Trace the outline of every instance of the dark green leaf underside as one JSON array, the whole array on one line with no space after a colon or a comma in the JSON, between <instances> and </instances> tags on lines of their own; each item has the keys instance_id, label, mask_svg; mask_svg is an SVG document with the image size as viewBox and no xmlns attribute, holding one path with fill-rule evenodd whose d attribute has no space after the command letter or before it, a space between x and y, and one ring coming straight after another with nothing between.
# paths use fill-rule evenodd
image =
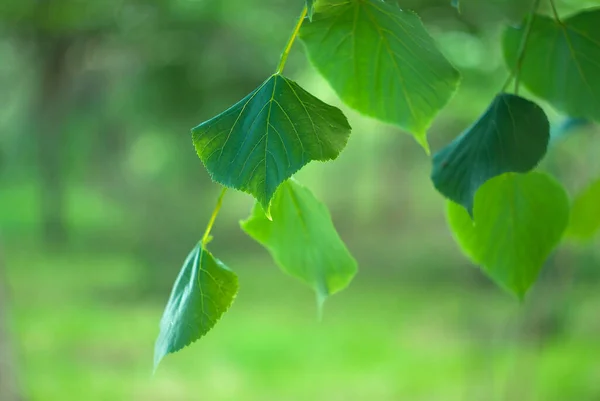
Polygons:
<instances>
[{"instance_id":1,"label":"dark green leaf underside","mask_svg":"<svg viewBox=\"0 0 600 401\"><path fill-rule=\"evenodd\" d=\"M600 28L600 9L591 9L565 19L560 23L547 16L537 15L533 24L520 74L520 80L532 93L546 100L559 110L573 117L587 118L600 121ZM516 29L511 27L506 30L503 37L503 49L507 64L511 69L515 66L520 42L525 30L524 26Z\"/></svg>"},{"instance_id":2,"label":"dark green leaf underside","mask_svg":"<svg viewBox=\"0 0 600 401\"><path fill-rule=\"evenodd\" d=\"M357 272L357 264L336 231L329 213L325 205L315 198L309 189L290 179L281 185L274 197L271 206L272 221L268 220L257 204L249 218L241 223L243 230L254 239L267 248L278 265L287 273L298 278L314 288L320 300L346 287Z\"/></svg>"},{"instance_id":3,"label":"dark green leaf underside","mask_svg":"<svg viewBox=\"0 0 600 401\"><path fill-rule=\"evenodd\" d=\"M478 121L450 144L434 155L433 162L432 180L436 188L447 198L465 207L471 213L474 196L479 187L491 178L507 172L525 173L534 168L545 155L549 139L549 123L543 110L536 104L518 96L509 94L499 94Z\"/></svg>"},{"instance_id":4,"label":"dark green leaf underside","mask_svg":"<svg viewBox=\"0 0 600 401\"><path fill-rule=\"evenodd\" d=\"M567 226L569 218L569 203L567 195L561 185L552 178L542 173L533 172L526 174L508 173L494 178L486 182L476 193L474 207L474 220L472 220L464 208L453 202L448 202L448 218L449 224L457 241L466 254L477 264L497 283L522 299L530 287L535 282L546 259L559 242Z\"/></svg>"},{"instance_id":5,"label":"dark green leaf underside","mask_svg":"<svg viewBox=\"0 0 600 401\"><path fill-rule=\"evenodd\" d=\"M174 285L168 302L160 323L160 332L155 345L154 364L156 368L163 357L168 354L178 351L194 342L207 333L216 323L222 315L231 305L238 291L238 283L237 276L209 252L198 244L191 252L184 263Z\"/></svg>"},{"instance_id":6,"label":"dark green leaf underside","mask_svg":"<svg viewBox=\"0 0 600 401\"><path fill-rule=\"evenodd\" d=\"M418 141L427 148L426 131L437 112L448 102L457 87L460 78L458 73L439 51L416 14L399 9L396 5L376 0L330 0L317 3L312 22L305 21L300 31L300 37L304 43L311 61L344 102L361 113L398 126L413 133Z\"/></svg>"},{"instance_id":7,"label":"dark green leaf underside","mask_svg":"<svg viewBox=\"0 0 600 401\"><path fill-rule=\"evenodd\" d=\"M570 237L580 240L591 240L600 230L600 179L594 182L590 185L577 196L573 202L571 212L571 216L568 233Z\"/></svg>"},{"instance_id":8,"label":"dark green leaf underside","mask_svg":"<svg viewBox=\"0 0 600 401\"><path fill-rule=\"evenodd\" d=\"M311 160L325 161L336 158L346 144L350 133L350 127L346 118L340 110L317 99L294 82L276 73L245 98L221 114L193 128L193 140L198 154L215 182L252 194L267 211L270 200L279 185Z\"/></svg>"}]
</instances>

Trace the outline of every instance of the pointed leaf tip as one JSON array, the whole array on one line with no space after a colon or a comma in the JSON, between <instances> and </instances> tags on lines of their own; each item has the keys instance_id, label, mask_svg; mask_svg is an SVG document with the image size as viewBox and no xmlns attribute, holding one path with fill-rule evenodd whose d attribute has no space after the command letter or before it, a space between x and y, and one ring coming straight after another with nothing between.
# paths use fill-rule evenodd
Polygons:
<instances>
[{"instance_id":1,"label":"pointed leaf tip","mask_svg":"<svg viewBox=\"0 0 600 401\"><path fill-rule=\"evenodd\" d=\"M214 327L216 323L231 305L238 291L238 283L237 276L209 252L198 244L190 253L185 261L172 289L172 291L160 323L160 332L155 344L154 367L155 372L163 357L170 353L174 353L191 344L203 336Z\"/></svg>"},{"instance_id":2,"label":"pointed leaf tip","mask_svg":"<svg viewBox=\"0 0 600 401\"><path fill-rule=\"evenodd\" d=\"M431 152L429 144L427 138L426 133L425 133L415 136L415 138L418 144L422 147L428 157L431 155Z\"/></svg>"},{"instance_id":3,"label":"pointed leaf tip","mask_svg":"<svg viewBox=\"0 0 600 401\"><path fill-rule=\"evenodd\" d=\"M276 73L245 98L221 114L199 125L192 130L195 149L215 182L252 194L264 209L268 210L270 200L280 184L309 162L315 160L323 161L335 159L346 145L351 129L345 116L340 110L321 101L290 80Z\"/></svg>"},{"instance_id":4,"label":"pointed leaf tip","mask_svg":"<svg viewBox=\"0 0 600 401\"><path fill-rule=\"evenodd\" d=\"M309 20L313 20L312 19L314 11L314 4L315 0L306 0L307 14Z\"/></svg>"},{"instance_id":5,"label":"pointed leaf tip","mask_svg":"<svg viewBox=\"0 0 600 401\"><path fill-rule=\"evenodd\" d=\"M318 3L312 21L305 21L300 31L300 38L306 47L310 61L329 83L338 95L346 104L359 112L385 122L396 125L418 137L419 133L426 131L434 118L454 94L460 80L460 74L442 54L416 14L401 9L398 5L377 0L350 1L346 0L328 0Z\"/></svg>"},{"instance_id":6,"label":"pointed leaf tip","mask_svg":"<svg viewBox=\"0 0 600 401\"><path fill-rule=\"evenodd\" d=\"M431 178L437 190L448 199L460 204L472 213L474 197L480 186L490 179L508 172L525 173L535 168L545 155L549 140L549 122L543 110L535 103L515 95L503 93L497 96L479 120L448 145L434 155Z\"/></svg>"}]
</instances>

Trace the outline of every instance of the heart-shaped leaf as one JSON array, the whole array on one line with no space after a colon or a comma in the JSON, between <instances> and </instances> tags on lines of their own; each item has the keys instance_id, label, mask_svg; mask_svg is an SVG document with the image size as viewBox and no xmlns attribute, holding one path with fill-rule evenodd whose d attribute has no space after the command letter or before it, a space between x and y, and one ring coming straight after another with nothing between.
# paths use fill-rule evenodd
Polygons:
<instances>
[{"instance_id":1,"label":"heart-shaped leaf","mask_svg":"<svg viewBox=\"0 0 600 401\"><path fill-rule=\"evenodd\" d=\"M238 291L238 283L237 276L209 252L198 244L187 257L173 287L170 297L160 323L160 332L155 345L154 362L155 370L163 357L169 353L174 353L189 345L203 336L212 328L232 303Z\"/></svg>"},{"instance_id":2,"label":"heart-shaped leaf","mask_svg":"<svg viewBox=\"0 0 600 401\"><path fill-rule=\"evenodd\" d=\"M478 188L491 178L507 172L516 172L523 173L532 170L540 161L546 153L549 139L549 122L543 110L535 103L515 95L507 94L499 94L479 120L451 143L433 156L432 181L439 192L449 199L464 206L472 214L473 199Z\"/></svg>"},{"instance_id":3,"label":"heart-shaped leaf","mask_svg":"<svg viewBox=\"0 0 600 401\"><path fill-rule=\"evenodd\" d=\"M268 249L276 262L286 273L298 278L313 287L321 304L327 296L336 293L347 286L356 273L357 264L336 231L329 213L325 205L315 198L309 189L290 179L280 186L273 199L271 206L272 221L266 218L258 205L255 206L250 217L241 223L243 230L254 239Z\"/></svg>"},{"instance_id":4,"label":"heart-shaped leaf","mask_svg":"<svg viewBox=\"0 0 600 401\"><path fill-rule=\"evenodd\" d=\"M600 179L592 183L575 198L571 210L571 215L568 233L570 237L580 240L588 240L594 237L600 230Z\"/></svg>"},{"instance_id":5,"label":"heart-shaped leaf","mask_svg":"<svg viewBox=\"0 0 600 401\"><path fill-rule=\"evenodd\" d=\"M525 55L520 70L520 81L534 94L546 100L559 110L570 116L586 118L600 121L600 28L600 9L591 9L572 16L560 22L545 16L537 15L532 26ZM510 69L515 68L521 41L525 32L524 23L522 27L506 29L503 36L503 49L506 62Z\"/></svg>"},{"instance_id":6,"label":"heart-shaped leaf","mask_svg":"<svg viewBox=\"0 0 600 401\"><path fill-rule=\"evenodd\" d=\"M401 10L397 5L375 0L329 0L316 3L312 21L305 21L300 31L300 37L305 45L310 60L346 104L362 113L388 123L395 124L413 133L418 141L427 149L426 131L438 111L445 106L457 87L460 75L439 51L416 14Z\"/></svg>"},{"instance_id":7,"label":"heart-shaped leaf","mask_svg":"<svg viewBox=\"0 0 600 401\"><path fill-rule=\"evenodd\" d=\"M279 185L311 160L334 160L345 146L350 133L350 127L346 118L340 110L317 99L294 82L276 73L242 100L221 114L193 128L193 140L198 154L215 182L252 194L267 212L270 200Z\"/></svg>"},{"instance_id":8,"label":"heart-shaped leaf","mask_svg":"<svg viewBox=\"0 0 600 401\"><path fill-rule=\"evenodd\" d=\"M512 292L522 299L531 285L535 282L546 259L559 242L568 224L569 216L569 201L566 193L560 184L546 174L534 172L526 174L509 173L493 178L480 187L475 197L474 210L474 220L472 220L464 208L453 202L448 202L448 221L457 242L474 263L479 264L488 275L502 287Z\"/></svg>"}]
</instances>

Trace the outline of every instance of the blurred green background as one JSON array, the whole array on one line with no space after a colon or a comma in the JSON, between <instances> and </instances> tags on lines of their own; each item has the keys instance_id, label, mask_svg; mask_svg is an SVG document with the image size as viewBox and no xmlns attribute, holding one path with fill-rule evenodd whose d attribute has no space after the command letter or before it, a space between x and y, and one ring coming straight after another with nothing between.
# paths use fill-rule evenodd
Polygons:
<instances>
[{"instance_id":1,"label":"blurred green background","mask_svg":"<svg viewBox=\"0 0 600 401\"><path fill-rule=\"evenodd\" d=\"M0 401L192 400L433 401L600 401L600 243L562 246L550 259L539 282L523 305L498 289L461 255L444 221L444 201L429 183L429 158L406 133L358 115L345 107L305 60L301 43L296 42L285 74L322 99L343 108L354 129L348 145L335 163L312 163L297 175L330 208L336 227L359 263L360 271L350 288L326 302L323 322L317 320L314 296L309 289L279 271L266 252L241 233L238 222L250 213L252 198L230 191L213 231L212 252L239 274L241 289L233 307L207 336L183 352L167 357L152 377L152 352L160 318L179 267L202 233L220 189L209 178L192 146L190 128L237 102L272 73L304 0L1 0L0 9ZM404 0L401 7L418 11L443 51L464 75L462 87L428 133L434 151L451 140L484 110L506 78L498 40L503 24L518 21L529 9L529 0L463 0L461 15L444 0ZM600 174L599 128L587 127L558 140L543 165L575 193ZM558 1L563 14L599 1ZM547 108L553 123L562 118Z\"/></svg>"}]
</instances>

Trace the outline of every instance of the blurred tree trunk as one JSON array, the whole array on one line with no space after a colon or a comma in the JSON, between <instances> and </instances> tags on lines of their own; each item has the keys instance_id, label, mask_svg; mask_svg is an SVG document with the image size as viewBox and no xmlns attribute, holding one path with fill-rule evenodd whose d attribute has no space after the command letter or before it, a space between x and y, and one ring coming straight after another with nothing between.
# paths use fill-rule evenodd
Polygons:
<instances>
[{"instance_id":1,"label":"blurred tree trunk","mask_svg":"<svg viewBox=\"0 0 600 401\"><path fill-rule=\"evenodd\" d=\"M45 242L54 245L62 245L67 239L67 230L65 218L65 185L63 164L64 130L66 114L65 100L68 75L68 53L71 43L69 38L39 32L36 39L37 61L40 68L40 75L39 91L35 117L36 121L34 134L37 138L40 188L42 234Z\"/></svg>"},{"instance_id":2,"label":"blurred tree trunk","mask_svg":"<svg viewBox=\"0 0 600 401\"><path fill-rule=\"evenodd\" d=\"M11 340L9 324L8 308L9 304L7 276L5 270L4 261L0 252L0 400L5 401L22 401L23 399L19 394L16 376L16 368L13 353L13 344Z\"/></svg>"}]
</instances>

